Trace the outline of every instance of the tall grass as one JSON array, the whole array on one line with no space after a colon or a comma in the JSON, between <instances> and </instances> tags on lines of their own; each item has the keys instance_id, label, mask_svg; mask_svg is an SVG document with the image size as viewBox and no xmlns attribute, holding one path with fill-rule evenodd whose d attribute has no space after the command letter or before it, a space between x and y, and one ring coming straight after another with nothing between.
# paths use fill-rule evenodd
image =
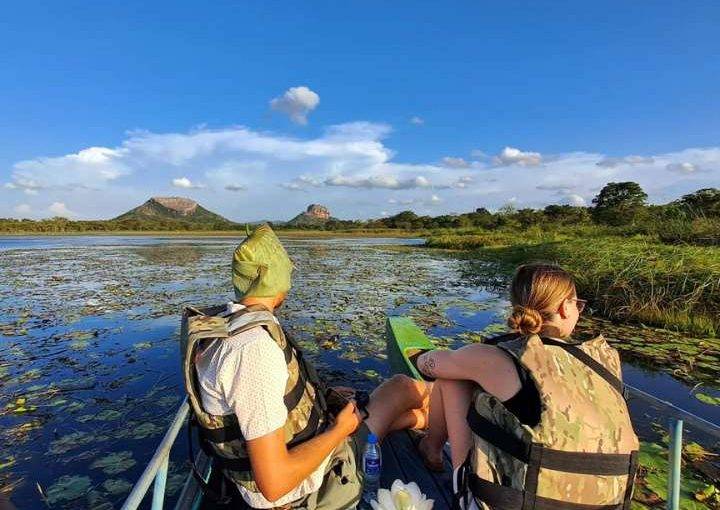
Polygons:
<instances>
[{"instance_id":1,"label":"tall grass","mask_svg":"<svg viewBox=\"0 0 720 510\"><path fill-rule=\"evenodd\" d=\"M579 294L588 299L595 312L610 318L651 324L701 335L715 336L720 334L720 248L679 245L667 245L642 236L631 238L604 235L598 231L589 232L584 237L576 233L502 233L494 231L486 234L478 233L457 236L443 235L428 238L427 246L475 251L477 257L500 263L508 272L521 263L538 260L555 262L572 271L576 278Z\"/></svg>"}]
</instances>

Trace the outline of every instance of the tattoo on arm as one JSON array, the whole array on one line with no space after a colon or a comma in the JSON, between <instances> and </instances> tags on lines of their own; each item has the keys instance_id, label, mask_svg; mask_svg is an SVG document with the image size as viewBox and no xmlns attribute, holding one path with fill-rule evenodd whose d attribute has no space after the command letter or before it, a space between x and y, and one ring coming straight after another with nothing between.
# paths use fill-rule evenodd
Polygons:
<instances>
[{"instance_id":1,"label":"tattoo on arm","mask_svg":"<svg viewBox=\"0 0 720 510\"><path fill-rule=\"evenodd\" d=\"M434 352L429 352L425 354L424 353L423 358L422 368L421 370L424 374L431 377L435 377L436 363Z\"/></svg>"}]
</instances>

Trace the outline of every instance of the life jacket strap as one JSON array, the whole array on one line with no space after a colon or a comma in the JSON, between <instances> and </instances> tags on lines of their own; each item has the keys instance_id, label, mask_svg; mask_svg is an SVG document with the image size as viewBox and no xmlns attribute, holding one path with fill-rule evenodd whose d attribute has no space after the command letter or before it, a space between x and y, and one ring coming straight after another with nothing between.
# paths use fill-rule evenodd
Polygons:
<instances>
[{"instance_id":1,"label":"life jacket strap","mask_svg":"<svg viewBox=\"0 0 720 510\"><path fill-rule=\"evenodd\" d=\"M567 343L545 337L541 337L541 341L545 345L560 347L594 371L619 393L627 401L628 393L624 383L602 364L577 346L582 344L575 344Z\"/></svg>"},{"instance_id":2,"label":"life jacket strap","mask_svg":"<svg viewBox=\"0 0 720 510\"><path fill-rule=\"evenodd\" d=\"M604 505L574 503L537 496L531 499L535 502L530 506L525 506L526 492L520 490L493 483L483 479L472 473L468 473L466 483L472 495L495 510L516 510L520 509L537 510L625 510L625 502L616 504Z\"/></svg>"},{"instance_id":3,"label":"life jacket strap","mask_svg":"<svg viewBox=\"0 0 720 510\"><path fill-rule=\"evenodd\" d=\"M571 473L594 475L605 475L614 476L628 474L632 459L632 454L622 454L587 452L565 451L547 448L537 443L528 443L520 439L478 413L473 405L468 411L467 422L473 433L480 437L492 445L528 465L538 464L542 468Z\"/></svg>"},{"instance_id":4,"label":"life jacket strap","mask_svg":"<svg viewBox=\"0 0 720 510\"><path fill-rule=\"evenodd\" d=\"M199 434L201 438L212 443L223 443L235 440L244 440L242 433L238 425L219 428L214 428L212 429L203 427L198 424Z\"/></svg>"}]
</instances>

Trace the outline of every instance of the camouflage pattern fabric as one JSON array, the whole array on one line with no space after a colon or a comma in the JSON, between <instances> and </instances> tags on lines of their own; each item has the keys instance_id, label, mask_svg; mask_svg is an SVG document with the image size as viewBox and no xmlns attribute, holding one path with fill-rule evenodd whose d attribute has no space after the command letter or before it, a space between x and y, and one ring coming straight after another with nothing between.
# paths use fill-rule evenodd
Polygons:
<instances>
[{"instance_id":1,"label":"camouflage pattern fabric","mask_svg":"<svg viewBox=\"0 0 720 510\"><path fill-rule=\"evenodd\" d=\"M285 395L289 394L299 382L304 383L304 390L296 406L288 410L288 416L284 426L286 444L290 442L308 427L310 416L316 404L316 389L311 382L304 378L300 361L294 349L289 344L279 323L274 315L262 307L247 307L240 311L228 316L224 316L225 306L200 309L190 307L184 311L181 329L181 346L183 346L183 370L186 391L191 409L201 428L212 430L227 428L239 428L237 417L233 414L229 415L213 415L206 412L202 406L195 365L195 360L201 341L220 341L245 331L258 327L264 327L276 343L286 354L288 374ZM234 439L230 441L209 443L217 456L229 459L248 459L245 441L241 439ZM223 469L225 475L233 481L253 492L259 492L250 471ZM206 312L213 312L214 316L203 315Z\"/></svg>"},{"instance_id":2,"label":"camouflage pattern fabric","mask_svg":"<svg viewBox=\"0 0 720 510\"><path fill-rule=\"evenodd\" d=\"M239 301L246 297L274 297L280 294L287 293L291 287L291 277L293 265L285 249L271 228L266 224L259 227L248 236L236 249L233 256L232 269L232 280L237 300Z\"/></svg>"},{"instance_id":3,"label":"camouflage pattern fabric","mask_svg":"<svg viewBox=\"0 0 720 510\"><path fill-rule=\"evenodd\" d=\"M478 389L474 396L474 406L479 414L526 443L539 443L550 449L572 452L587 452L617 454L628 454L639 447L624 398L593 370L560 347L545 345L537 334L497 344L526 368L539 392L542 406L540 423L533 428L522 424L498 399ZM625 495L628 475L606 476L569 473L540 468L536 495L566 502L596 505L608 505L620 503ZM471 468L481 478L495 483L510 482L510 486L520 490L524 488L527 465L473 434L474 445L470 455ZM581 349L603 365L617 377L621 377L619 354L601 336L578 345Z\"/></svg>"}]
</instances>

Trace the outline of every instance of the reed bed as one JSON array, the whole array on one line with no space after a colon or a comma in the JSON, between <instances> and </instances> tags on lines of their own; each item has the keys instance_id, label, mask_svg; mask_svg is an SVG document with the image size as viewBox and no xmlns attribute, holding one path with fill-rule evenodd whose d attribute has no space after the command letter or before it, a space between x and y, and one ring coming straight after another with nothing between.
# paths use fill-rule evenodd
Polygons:
<instances>
[{"instance_id":1,"label":"reed bed","mask_svg":"<svg viewBox=\"0 0 720 510\"><path fill-rule=\"evenodd\" d=\"M590 230L584 236L577 233L505 232L494 232L460 235L444 234L428 237L427 246L471 251L477 257L499 263L509 273L517 264L540 260L558 263L573 272L576 277L579 295L589 300L594 313L610 318L659 326L700 335L715 336L720 335L720 249L713 247L682 245L667 245L645 236L631 238L605 235Z\"/></svg>"}]
</instances>

